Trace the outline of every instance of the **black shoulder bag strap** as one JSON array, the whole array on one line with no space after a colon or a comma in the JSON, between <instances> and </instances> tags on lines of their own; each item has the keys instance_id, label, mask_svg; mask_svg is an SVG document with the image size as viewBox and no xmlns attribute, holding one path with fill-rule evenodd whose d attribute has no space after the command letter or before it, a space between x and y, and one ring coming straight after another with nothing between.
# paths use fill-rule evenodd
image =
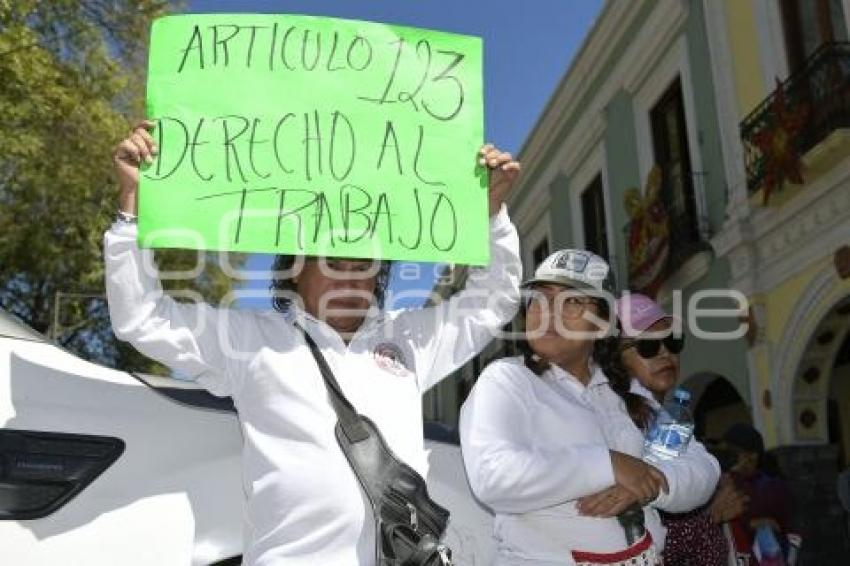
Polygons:
<instances>
[{"instance_id":1,"label":"black shoulder bag strap","mask_svg":"<svg viewBox=\"0 0 850 566\"><path fill-rule=\"evenodd\" d=\"M380 566L443 566L451 564L451 551L439 541L445 532L450 512L429 498L425 480L414 470L395 456L387 445L376 425L368 418L358 414L343 393L330 367L312 337L296 323L302 332L322 375L330 395L330 400L338 418L335 434L338 442L370 502L376 522L376 563Z\"/></svg>"}]
</instances>

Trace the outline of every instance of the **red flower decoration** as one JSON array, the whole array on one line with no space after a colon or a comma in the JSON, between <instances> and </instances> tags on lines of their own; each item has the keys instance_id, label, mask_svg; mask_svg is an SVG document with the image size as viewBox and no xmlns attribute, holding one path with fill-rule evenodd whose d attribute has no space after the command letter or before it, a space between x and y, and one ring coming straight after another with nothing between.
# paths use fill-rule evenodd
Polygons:
<instances>
[{"instance_id":1,"label":"red flower decoration","mask_svg":"<svg viewBox=\"0 0 850 566\"><path fill-rule=\"evenodd\" d=\"M767 126L752 137L764 157L765 174L763 184L764 193L763 204L767 204L773 188L781 187L786 179L798 185L803 183L802 164L794 143L795 138L803 127L808 116L808 109L804 104L792 109L788 107L784 89L780 81L776 79L777 89L771 108L770 120Z\"/></svg>"}]
</instances>

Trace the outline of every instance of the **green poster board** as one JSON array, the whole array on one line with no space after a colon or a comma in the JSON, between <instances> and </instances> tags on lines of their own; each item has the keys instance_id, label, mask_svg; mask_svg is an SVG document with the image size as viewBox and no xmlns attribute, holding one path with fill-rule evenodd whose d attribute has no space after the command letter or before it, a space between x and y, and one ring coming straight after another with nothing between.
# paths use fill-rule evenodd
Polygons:
<instances>
[{"instance_id":1,"label":"green poster board","mask_svg":"<svg viewBox=\"0 0 850 566\"><path fill-rule=\"evenodd\" d=\"M168 16L153 23L147 89L147 114L157 125L152 133L160 148L159 157L142 171L139 208L139 241L142 246L449 262L483 265L488 262L487 172L477 165L477 152L483 141L482 42L479 38L400 26L308 16L240 14L186 15Z\"/></svg>"}]
</instances>

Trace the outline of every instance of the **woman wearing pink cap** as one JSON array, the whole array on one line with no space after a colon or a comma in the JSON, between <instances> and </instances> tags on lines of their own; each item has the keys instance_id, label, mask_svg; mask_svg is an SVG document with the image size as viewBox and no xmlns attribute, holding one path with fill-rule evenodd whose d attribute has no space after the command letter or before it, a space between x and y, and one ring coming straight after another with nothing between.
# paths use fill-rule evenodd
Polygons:
<instances>
[{"instance_id":1,"label":"woman wearing pink cap","mask_svg":"<svg viewBox=\"0 0 850 566\"><path fill-rule=\"evenodd\" d=\"M495 361L484 370L461 411L460 434L464 461L473 493L494 512L499 566L545 566L633 564L652 566L659 564L665 533L657 510L685 511L704 503L713 491L718 472L708 463L701 467L684 461L651 465L642 460L643 434L637 423L652 415L646 400L629 392L630 378L621 364L618 338L610 331L615 324L610 268L603 258L582 250L562 250L548 257L537 269L533 278L526 282L525 331L517 343L523 355Z\"/></svg>"},{"instance_id":2,"label":"woman wearing pink cap","mask_svg":"<svg viewBox=\"0 0 850 566\"><path fill-rule=\"evenodd\" d=\"M627 293L615 303L621 329L621 346L624 364L633 379L633 391L649 398L656 409L663 402L667 394L675 388L679 378L679 354L684 346L684 337L680 329L673 329L674 318L666 313L655 301L645 295L634 293Z\"/></svg>"},{"instance_id":3,"label":"woman wearing pink cap","mask_svg":"<svg viewBox=\"0 0 850 566\"><path fill-rule=\"evenodd\" d=\"M644 396L656 412L665 398L676 386L679 380L679 355L685 344L681 328L675 328L677 320L665 312L657 303L647 296L635 293L625 295L617 301L616 308L621 328L621 345L623 364L632 377L631 391ZM729 562L729 549L720 523L731 519L742 511L746 502L745 497L732 483L723 480L710 506L703 506L686 513L676 514L662 513L662 520L668 531L663 555L665 566L726 566ZM705 453L704 447L695 440L691 440L689 450Z\"/></svg>"}]
</instances>

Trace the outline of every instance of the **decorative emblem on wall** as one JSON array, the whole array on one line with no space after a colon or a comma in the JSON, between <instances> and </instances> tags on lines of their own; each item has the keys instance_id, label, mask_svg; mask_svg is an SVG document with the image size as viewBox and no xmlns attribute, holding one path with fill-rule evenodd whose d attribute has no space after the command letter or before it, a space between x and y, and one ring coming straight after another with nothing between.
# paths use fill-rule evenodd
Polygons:
<instances>
[{"instance_id":1,"label":"decorative emblem on wall","mask_svg":"<svg viewBox=\"0 0 850 566\"><path fill-rule=\"evenodd\" d=\"M802 378L804 382L810 385L814 384L819 380L820 376L820 369L815 366L810 367L803 373Z\"/></svg>"},{"instance_id":2,"label":"decorative emblem on wall","mask_svg":"<svg viewBox=\"0 0 850 566\"><path fill-rule=\"evenodd\" d=\"M799 419L800 424L806 429L810 429L814 426L817 421L817 415L814 411L809 408L805 408L801 413Z\"/></svg>"},{"instance_id":3,"label":"decorative emblem on wall","mask_svg":"<svg viewBox=\"0 0 850 566\"><path fill-rule=\"evenodd\" d=\"M669 229L668 216L661 198L662 171L656 164L649 173L643 195L638 188L629 188L624 195L625 208L630 218L628 241L628 261L629 281L631 289L654 297L666 275L669 252Z\"/></svg>"}]
</instances>

